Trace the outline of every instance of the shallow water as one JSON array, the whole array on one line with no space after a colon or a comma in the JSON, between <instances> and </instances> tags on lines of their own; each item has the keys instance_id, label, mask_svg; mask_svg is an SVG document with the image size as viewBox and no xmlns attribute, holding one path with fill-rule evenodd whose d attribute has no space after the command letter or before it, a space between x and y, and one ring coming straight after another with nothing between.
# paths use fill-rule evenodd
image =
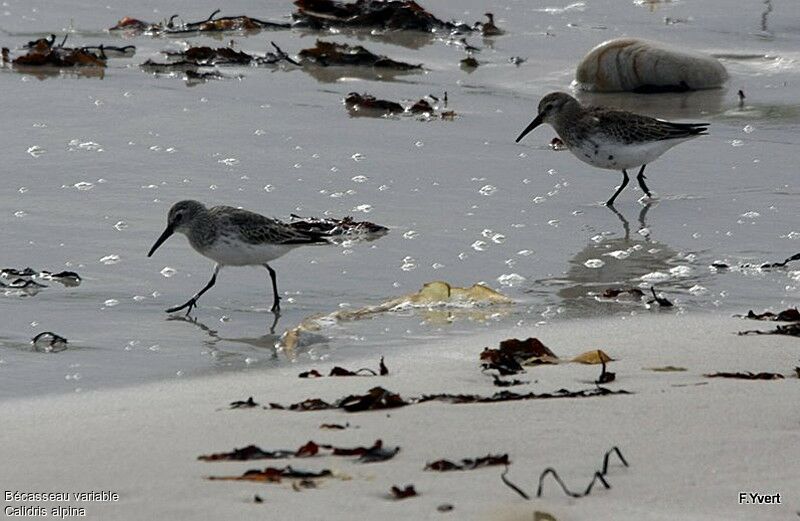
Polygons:
<instances>
[{"instance_id":1,"label":"shallow water","mask_svg":"<svg viewBox=\"0 0 800 521\"><path fill-rule=\"evenodd\" d=\"M794 305L800 288L798 272L745 270L717 274L708 264L721 259L733 264L778 261L800 250L796 153L800 138L800 31L792 25L795 0L743 2L733 11L727 1L464 2L426 1L424 6L441 18L478 19L491 9L508 34L491 39L469 37L483 65L470 74L458 68L463 52L443 39L424 36L386 42L374 36L331 36L333 40L360 44L392 58L425 65L426 71L379 81L345 70L313 75L300 70L224 68L231 78L188 87L180 76L152 76L137 65L183 43L224 45L232 38L243 51L265 52L272 40L292 54L313 44L317 35L295 31L264 32L246 36L121 39L102 30L126 15L156 22L177 11L188 20L202 19L218 7L216 2L140 2L135 12L118 0L102 2L5 0L0 7L0 41L14 51L30 39L68 30L73 45L137 45L134 58L112 59L101 78L69 74L38 76L0 69L3 105L2 266L78 271L85 279L77 289L51 283L34 296L0 295L0 397L83 390L225 370L264 370L293 358L275 350L266 270L252 268L224 269L215 288L204 296L192 322L165 315L164 308L181 303L206 283L213 267L178 235L148 260L145 253L164 228L167 208L178 199L195 198L211 204L232 204L284 219L290 214L352 216L391 226L391 234L372 243L299 249L274 262L285 305L275 333L291 328L308 315L377 303L438 279L465 286L482 280L518 301L511 309L417 311L380 316L325 329L329 341L298 350L294 357L344 360L353 353L385 355L431 337L600 314L656 313L636 304L599 302L591 295L608 287L656 282L657 288L678 305L669 313L715 310L726 313ZM533 116L538 99L548 91L568 88L576 63L593 45L617 36L641 36L720 55L732 76L727 89L678 95L584 95L582 99L664 117L711 121L711 135L681 145L648 167L649 185L661 198L647 207L635 201L642 193L629 187L617 200L618 215L598 203L611 195L620 175L586 166L567 152L550 151L551 128L540 128L518 146L513 140ZM352 90L400 101L447 93L456 121L349 118L341 99ZM291 12L290 2L227 2L223 14L279 19ZM48 329L69 338L69 350L48 354L32 351L30 338ZM738 106L736 90L746 91L745 107ZM513 55L528 58L520 67L508 62Z\"/></svg>"}]
</instances>

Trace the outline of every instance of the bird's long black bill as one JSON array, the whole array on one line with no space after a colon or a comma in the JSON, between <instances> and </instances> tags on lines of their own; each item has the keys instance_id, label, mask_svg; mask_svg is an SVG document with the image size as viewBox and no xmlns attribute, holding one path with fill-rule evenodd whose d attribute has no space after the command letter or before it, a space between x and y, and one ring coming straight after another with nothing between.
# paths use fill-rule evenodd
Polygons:
<instances>
[{"instance_id":1,"label":"bird's long black bill","mask_svg":"<svg viewBox=\"0 0 800 521\"><path fill-rule=\"evenodd\" d=\"M521 133L515 140L516 143L520 142L525 136L537 127L542 124L543 118L540 113Z\"/></svg>"},{"instance_id":2,"label":"bird's long black bill","mask_svg":"<svg viewBox=\"0 0 800 521\"><path fill-rule=\"evenodd\" d=\"M174 227L168 225L165 230L157 240L152 247L147 256L151 257L156 250L175 232Z\"/></svg>"}]
</instances>

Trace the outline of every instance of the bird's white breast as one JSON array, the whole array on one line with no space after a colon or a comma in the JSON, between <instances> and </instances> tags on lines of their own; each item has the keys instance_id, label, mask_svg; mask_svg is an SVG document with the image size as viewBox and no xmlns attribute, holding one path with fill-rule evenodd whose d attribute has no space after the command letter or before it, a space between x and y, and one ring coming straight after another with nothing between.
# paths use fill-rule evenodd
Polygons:
<instances>
[{"instance_id":1,"label":"bird's white breast","mask_svg":"<svg viewBox=\"0 0 800 521\"><path fill-rule=\"evenodd\" d=\"M200 253L222 265L235 266L258 265L267 263L282 256L296 247L296 245L274 244L263 243L259 244L254 244L243 242L229 236L221 235L209 246L203 249Z\"/></svg>"},{"instance_id":2,"label":"bird's white breast","mask_svg":"<svg viewBox=\"0 0 800 521\"><path fill-rule=\"evenodd\" d=\"M582 161L599 168L618 170L628 169L650 163L674 146L693 137L645 142L638 144L627 144L604 141L588 141L570 147L571 152Z\"/></svg>"}]
</instances>

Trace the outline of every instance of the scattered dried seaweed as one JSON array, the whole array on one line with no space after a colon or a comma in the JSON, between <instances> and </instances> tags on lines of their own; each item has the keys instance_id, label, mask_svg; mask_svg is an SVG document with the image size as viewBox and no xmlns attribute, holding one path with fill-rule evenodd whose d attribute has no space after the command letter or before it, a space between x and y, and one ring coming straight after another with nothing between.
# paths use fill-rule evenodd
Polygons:
<instances>
[{"instance_id":1,"label":"scattered dried seaweed","mask_svg":"<svg viewBox=\"0 0 800 521\"><path fill-rule=\"evenodd\" d=\"M710 374L704 374L704 376L711 378L726 378L752 380L769 380L784 379L783 375L778 373L762 372L758 373L746 372L717 372Z\"/></svg>"},{"instance_id":2,"label":"scattered dried seaweed","mask_svg":"<svg viewBox=\"0 0 800 521\"><path fill-rule=\"evenodd\" d=\"M317 40L315 47L301 50L298 54L302 65L316 65L322 67L340 66L349 67L371 67L381 69L390 69L396 71L413 71L422 69L422 64L412 64L396 61L384 56L375 54L360 45L352 46L345 44Z\"/></svg>"},{"instance_id":3,"label":"scattered dried seaweed","mask_svg":"<svg viewBox=\"0 0 800 521\"><path fill-rule=\"evenodd\" d=\"M616 454L621 463L626 467L630 467L619 448L615 446L605 453L601 470L595 472L589 484L583 493L578 493L570 491L553 467L548 467L540 474L536 497L541 498L543 491L544 480L548 475L552 475L555 480L567 496L574 498L579 498L584 497L590 494L595 484L599 482L607 489L612 488L605 478L608 473L610 455ZM522 497L527 500L532 498L526 493L519 487L511 482L507 477L508 467L505 470L501 475L501 481Z\"/></svg>"},{"instance_id":4,"label":"scattered dried seaweed","mask_svg":"<svg viewBox=\"0 0 800 521\"><path fill-rule=\"evenodd\" d=\"M442 459L426 464L424 470L441 472L461 470L472 470L488 466L503 465L507 466L511 463L507 454L497 455L490 455L474 459L462 459L459 464L446 459Z\"/></svg>"},{"instance_id":5,"label":"scattered dried seaweed","mask_svg":"<svg viewBox=\"0 0 800 521\"><path fill-rule=\"evenodd\" d=\"M800 337L800 323L793 323L785 325L778 325L775 329L766 331L762 330L750 330L738 332L738 335L748 335L752 334L761 335L782 335Z\"/></svg>"},{"instance_id":6,"label":"scattered dried seaweed","mask_svg":"<svg viewBox=\"0 0 800 521\"><path fill-rule=\"evenodd\" d=\"M550 393L516 393L509 391L500 391L490 396L485 396L469 394L454 394L444 393L424 395L420 397L406 399L381 387L374 387L365 394L361 395L350 395L331 403L318 398L312 398L287 406L275 403L270 403L267 409L299 411L314 411L319 410L342 409L348 412L355 412L396 408L414 404L436 401L454 404L491 403L540 399L573 398L581 398L612 395L632 394L625 390L613 390L598 386L593 388L576 391L571 391L563 389Z\"/></svg>"},{"instance_id":7,"label":"scattered dried seaweed","mask_svg":"<svg viewBox=\"0 0 800 521\"><path fill-rule=\"evenodd\" d=\"M391 496L396 500L405 499L410 497L414 497L419 495L416 491L413 485L409 484L402 488L396 486L392 486L390 490Z\"/></svg>"},{"instance_id":8,"label":"scattered dried seaweed","mask_svg":"<svg viewBox=\"0 0 800 521\"><path fill-rule=\"evenodd\" d=\"M68 346L68 342L67 339L50 331L37 334L36 336L32 338L31 343L35 351L50 353L60 352L66 350Z\"/></svg>"},{"instance_id":9,"label":"scattered dried seaweed","mask_svg":"<svg viewBox=\"0 0 800 521\"><path fill-rule=\"evenodd\" d=\"M798 322L800 321L800 311L796 308L789 308L776 314L768 311L757 315L753 310L749 310L747 315L744 318L756 320L769 321Z\"/></svg>"},{"instance_id":10,"label":"scattered dried seaweed","mask_svg":"<svg viewBox=\"0 0 800 521\"><path fill-rule=\"evenodd\" d=\"M305 458L315 456L323 452L328 455L339 456L357 456L360 463L370 463L386 461L392 458L400 451L400 447L384 448L382 440L378 439L369 447L342 448L326 444L319 444L313 441L308 442L296 450L282 450L266 451L254 445L250 445L241 449L235 449L231 452L216 453L198 456L199 460L208 462L217 461L241 461L267 459Z\"/></svg>"},{"instance_id":11,"label":"scattered dried seaweed","mask_svg":"<svg viewBox=\"0 0 800 521\"><path fill-rule=\"evenodd\" d=\"M500 391L491 396L486 396L463 394L442 394L424 395L420 398L416 399L413 403L422 403L430 401L440 401L455 404L492 403L512 401L565 398L581 398L610 395L631 394L630 392L623 390L614 391L607 388L598 386L594 388L577 391L570 391L566 389L561 389L552 393L545 393L537 394L532 392L523 394L506 391Z\"/></svg>"},{"instance_id":12,"label":"scattered dried seaweed","mask_svg":"<svg viewBox=\"0 0 800 521\"><path fill-rule=\"evenodd\" d=\"M247 471L240 476L208 476L207 480L244 481L250 481L278 483L285 479L299 479L303 480L316 478L333 477L333 471L325 469L318 472L297 470L289 466L281 468L268 467L263 470L254 469Z\"/></svg>"},{"instance_id":13,"label":"scattered dried seaweed","mask_svg":"<svg viewBox=\"0 0 800 521\"><path fill-rule=\"evenodd\" d=\"M471 32L477 28L462 23L442 21L428 12L413 0L358 0L351 3L347 3L330 0L296 0L297 11L292 14L294 26L305 27L317 30L338 29L365 29L393 31L409 31L432 32L440 31L457 32Z\"/></svg>"},{"instance_id":14,"label":"scattered dried seaweed","mask_svg":"<svg viewBox=\"0 0 800 521\"><path fill-rule=\"evenodd\" d=\"M337 366L332 368L328 376L333 377L364 376L385 376L389 374L389 371L384 362L384 357L381 357L378 372L375 371L369 368L361 368L353 371ZM300 373L297 377L304 378L317 378L322 377L321 373L315 369L313 369Z\"/></svg>"},{"instance_id":15,"label":"scattered dried seaweed","mask_svg":"<svg viewBox=\"0 0 800 521\"><path fill-rule=\"evenodd\" d=\"M213 33L237 31L250 33L265 30L274 30L289 29L291 25L287 23L266 21L242 15L238 16L230 16L215 18L221 10L217 9L206 19L196 22L187 22L175 23L179 16L174 14L167 20L156 23L145 22L141 20L127 16L121 19L115 26L111 27L108 31L120 31L130 34L146 34L154 36L167 35L184 35L188 33Z\"/></svg>"},{"instance_id":16,"label":"scattered dried seaweed","mask_svg":"<svg viewBox=\"0 0 800 521\"><path fill-rule=\"evenodd\" d=\"M247 399L248 400L242 401L240 400L231 402L229 405L229 409L247 408L251 408L259 406L259 404L253 400L252 396Z\"/></svg>"}]
</instances>

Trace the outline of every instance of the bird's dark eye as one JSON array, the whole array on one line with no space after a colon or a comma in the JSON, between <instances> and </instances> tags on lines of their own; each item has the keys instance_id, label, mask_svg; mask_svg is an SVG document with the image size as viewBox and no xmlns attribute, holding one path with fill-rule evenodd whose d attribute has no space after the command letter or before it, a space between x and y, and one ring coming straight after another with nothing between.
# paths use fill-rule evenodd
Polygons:
<instances>
[{"instance_id":1,"label":"bird's dark eye","mask_svg":"<svg viewBox=\"0 0 800 521\"><path fill-rule=\"evenodd\" d=\"M177 213L174 218L175 222L179 222L182 220L183 216L183 214L181 213Z\"/></svg>"}]
</instances>

